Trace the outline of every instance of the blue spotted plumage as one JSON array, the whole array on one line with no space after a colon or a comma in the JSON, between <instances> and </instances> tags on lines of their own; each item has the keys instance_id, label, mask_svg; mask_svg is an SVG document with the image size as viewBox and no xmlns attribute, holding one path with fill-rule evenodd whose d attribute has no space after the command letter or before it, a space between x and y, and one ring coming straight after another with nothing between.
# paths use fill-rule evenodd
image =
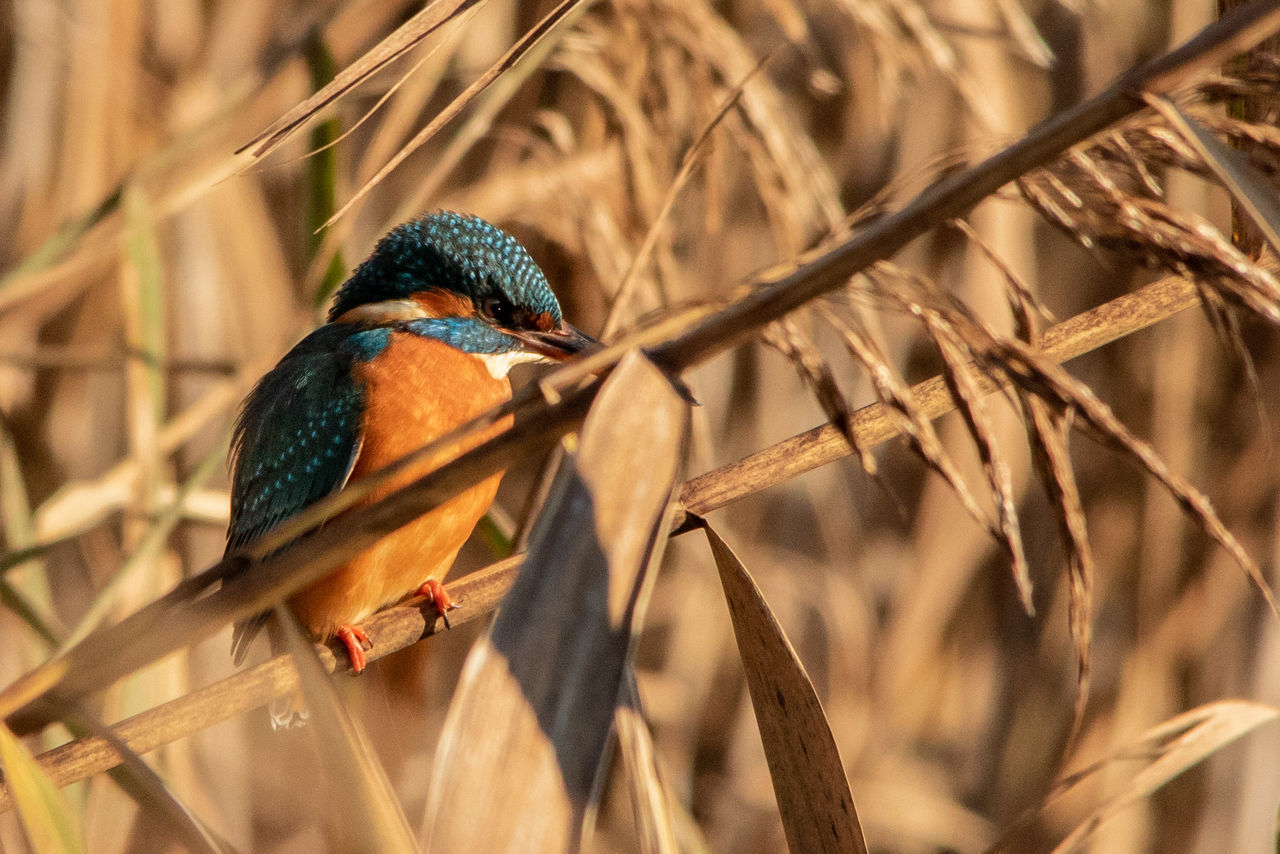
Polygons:
<instances>
[{"instance_id":1,"label":"blue spotted plumage","mask_svg":"<svg viewBox=\"0 0 1280 854\"><path fill-rule=\"evenodd\" d=\"M521 341L473 318L432 318L406 322L406 328L415 334L441 341L464 352L479 354L500 354L518 350L524 345Z\"/></svg>"},{"instance_id":2,"label":"blue spotted plumage","mask_svg":"<svg viewBox=\"0 0 1280 854\"><path fill-rule=\"evenodd\" d=\"M254 388L242 407L233 444L232 511L228 534L228 550L233 550L252 542L285 519L343 486L352 471L359 443L359 423L364 394L353 379L352 366L358 361L375 357L387 344L390 329L353 330L337 325L325 325L308 335Z\"/></svg>"},{"instance_id":3,"label":"blue spotted plumage","mask_svg":"<svg viewBox=\"0 0 1280 854\"><path fill-rule=\"evenodd\" d=\"M227 548L229 553L253 543L277 525L355 479L390 464L510 397L507 369L522 361L564 360L592 341L567 323L542 271L515 238L479 218L442 211L392 229L337 292L327 323L304 338L257 385L244 402L233 439L232 506ZM418 591L432 595L442 612L451 603L439 583L461 544L494 497L499 474L460 495L380 541L347 564L290 597L288 603L304 628L321 641L337 635L346 645L354 672L363 668L366 639L358 624L379 608ZM262 615L237 623L232 651L238 664L266 617ZM396 484L366 499L375 500Z\"/></svg>"}]
</instances>

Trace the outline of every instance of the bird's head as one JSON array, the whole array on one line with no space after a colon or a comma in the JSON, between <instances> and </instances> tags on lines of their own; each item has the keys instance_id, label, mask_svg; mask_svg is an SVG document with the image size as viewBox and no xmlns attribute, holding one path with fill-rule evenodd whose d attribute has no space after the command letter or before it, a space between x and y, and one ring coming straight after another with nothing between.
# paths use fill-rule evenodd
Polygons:
<instances>
[{"instance_id":1,"label":"bird's head","mask_svg":"<svg viewBox=\"0 0 1280 854\"><path fill-rule=\"evenodd\" d=\"M564 360L596 342L563 320L561 308L544 275L525 248L512 235L476 216L440 211L396 227L379 241L372 255L360 265L338 291L329 314L330 322L378 326L399 325L443 341L461 350L483 356L496 376L518 362Z\"/></svg>"}]
</instances>

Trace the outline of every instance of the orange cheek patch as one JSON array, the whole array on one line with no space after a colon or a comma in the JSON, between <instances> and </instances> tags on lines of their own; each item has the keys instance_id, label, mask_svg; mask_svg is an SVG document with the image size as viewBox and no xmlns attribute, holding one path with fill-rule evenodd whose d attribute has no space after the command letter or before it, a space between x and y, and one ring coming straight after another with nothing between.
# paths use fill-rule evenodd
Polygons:
<instances>
[{"instance_id":1,"label":"orange cheek patch","mask_svg":"<svg viewBox=\"0 0 1280 854\"><path fill-rule=\"evenodd\" d=\"M414 294L412 298L422 309L428 317L439 318L464 316L476 316L475 307L471 301L457 294L442 290L429 290Z\"/></svg>"}]
</instances>

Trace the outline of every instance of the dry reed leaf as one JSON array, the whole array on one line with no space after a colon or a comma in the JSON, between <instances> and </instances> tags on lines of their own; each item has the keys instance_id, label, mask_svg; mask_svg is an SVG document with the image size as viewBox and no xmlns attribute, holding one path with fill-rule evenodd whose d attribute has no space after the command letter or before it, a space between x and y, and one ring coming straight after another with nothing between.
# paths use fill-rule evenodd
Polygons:
<instances>
[{"instance_id":1,"label":"dry reed leaf","mask_svg":"<svg viewBox=\"0 0 1280 854\"><path fill-rule=\"evenodd\" d=\"M1208 169L1229 192L1239 208L1243 210L1274 252L1280 252L1280 205L1276 199L1276 187L1254 168L1246 157L1221 141L1189 115L1179 110L1172 100L1164 96L1147 94L1145 100L1185 139ZM1253 390L1261 418L1265 421L1265 408L1260 384L1253 361L1240 334L1238 320L1230 309L1215 299L1205 299L1205 308L1221 337L1228 343L1245 372L1246 378ZM1251 140L1256 151L1258 140Z\"/></svg>"},{"instance_id":2,"label":"dry reed leaf","mask_svg":"<svg viewBox=\"0 0 1280 854\"><path fill-rule=\"evenodd\" d=\"M1055 322L1054 315L1041 299L989 242L965 219L960 218L952 220L949 224L960 231L998 271L1005 285L1007 296L1020 328L1030 330L1035 319L1039 318L1049 322Z\"/></svg>"},{"instance_id":3,"label":"dry reed leaf","mask_svg":"<svg viewBox=\"0 0 1280 854\"><path fill-rule=\"evenodd\" d=\"M275 610L276 620L298 674L298 683L305 697L308 711L307 726L313 736L325 773L324 783L328 794L325 827L332 851L417 852L414 836L395 791L376 755L365 731L347 711L317 657L312 644L304 638L291 613L282 606Z\"/></svg>"},{"instance_id":4,"label":"dry reed leaf","mask_svg":"<svg viewBox=\"0 0 1280 854\"><path fill-rule=\"evenodd\" d=\"M1078 380L1026 342L1000 337L950 303L937 300L926 306L904 287L881 290L886 298L900 303L909 311L922 317L931 313L939 313L955 328L960 331L982 368L993 375L1003 373L1024 392L1038 397L1061 412L1076 412L1098 440L1135 460L1156 479L1191 517L1232 556L1261 594L1272 612L1280 619L1280 606L1256 563L1222 522L1207 497L1175 472L1171 471L1151 444L1133 434L1105 403L1096 396L1088 385ZM929 290L914 277L902 279L904 285L915 285L917 290ZM1254 264L1263 273L1268 269Z\"/></svg>"},{"instance_id":5,"label":"dry reed leaf","mask_svg":"<svg viewBox=\"0 0 1280 854\"><path fill-rule=\"evenodd\" d=\"M121 740L113 731L94 716L81 710L72 731L90 732L110 746L123 765L111 771L113 779L120 788L133 799L148 818L155 821L189 852L207 854L231 854L235 850L222 839L181 800L170 785ZM57 785L56 780L50 774L50 783Z\"/></svg>"},{"instance_id":6,"label":"dry reed leaf","mask_svg":"<svg viewBox=\"0 0 1280 854\"><path fill-rule=\"evenodd\" d=\"M473 83L474 93L470 88L446 107L446 112L470 108L471 114L456 129L442 151L434 158L431 170L416 183L416 188L400 205L388 225L416 216L437 199L441 188L474 148L490 133L498 116L524 89L526 82L543 68L545 59L561 45L561 37L568 34L570 27L589 6L589 1L566 10L559 22L547 25L555 30L555 38L544 38L549 31L537 28L526 36L531 40L515 46L487 72L497 74L487 85L482 78ZM425 143L434 133L429 124L402 150L402 154ZM453 117L439 113L430 124L447 122ZM365 186L371 186L379 179L375 177L366 182ZM395 164L388 164L382 171L389 171ZM522 205L516 214L527 213Z\"/></svg>"},{"instance_id":7,"label":"dry reed leaf","mask_svg":"<svg viewBox=\"0 0 1280 854\"><path fill-rule=\"evenodd\" d=\"M923 461L944 479L968 514L998 541L1003 541L1000 531L981 509L955 463L946 452L929 418L918 404L911 389L896 372L871 338L829 310L824 315L840 334L851 354L864 366L878 397L887 406L889 414L900 421L899 429Z\"/></svg>"},{"instance_id":8,"label":"dry reed leaf","mask_svg":"<svg viewBox=\"0 0 1280 854\"><path fill-rule=\"evenodd\" d=\"M1209 76L1191 91L1176 93L1179 108L1212 133L1228 139L1254 168L1273 178L1279 172L1276 156L1280 149L1280 129L1266 120L1265 110L1237 109L1242 103L1266 105L1280 95L1280 76L1276 72L1278 55L1267 50L1259 50L1236 58L1224 72ZM1201 154L1165 121L1152 117L1149 122L1129 122L1129 129L1120 129L1142 152L1143 158L1184 168L1202 175L1212 174ZM1167 146L1167 151L1161 151L1160 146Z\"/></svg>"},{"instance_id":9,"label":"dry reed leaf","mask_svg":"<svg viewBox=\"0 0 1280 854\"><path fill-rule=\"evenodd\" d=\"M1188 115L1194 117L1197 124L1235 144L1247 148L1243 153L1251 169L1273 178L1280 174L1280 129L1273 125L1247 121L1231 116L1225 116L1216 111L1194 110L1188 109ZM1185 158L1185 168L1198 173L1206 171L1202 156L1198 158L1193 155ZM1167 140L1172 136L1175 141L1170 143L1171 147L1186 147L1182 138L1162 128L1162 137ZM1273 86L1272 91L1262 95L1273 97L1278 93Z\"/></svg>"},{"instance_id":10,"label":"dry reed leaf","mask_svg":"<svg viewBox=\"0 0 1280 854\"><path fill-rule=\"evenodd\" d=\"M294 107L236 151L238 154L254 147L253 155L257 158L264 157L320 110L402 55L437 29L474 4L477 0L434 0L358 59L338 73L330 83Z\"/></svg>"},{"instance_id":11,"label":"dry reed leaf","mask_svg":"<svg viewBox=\"0 0 1280 854\"><path fill-rule=\"evenodd\" d=\"M1280 281L1272 271L1247 258L1204 219L1185 211L1177 211L1158 200L1135 195L1120 184L1127 176L1111 174L1099 152L1088 148L1074 150L1055 166L1038 169L1017 180L1024 197L1041 214L1086 247L1113 246L1180 273L1214 291L1221 298L1241 306L1276 323L1280 323Z\"/></svg>"},{"instance_id":12,"label":"dry reed leaf","mask_svg":"<svg viewBox=\"0 0 1280 854\"><path fill-rule=\"evenodd\" d=\"M1136 801L1148 796L1171 780L1251 731L1280 717L1280 710L1259 703L1237 700L1225 700L1200 706L1153 727L1106 759L1066 778L1047 799L1046 804L1081 782L1107 767L1121 761L1139 761L1148 763L1134 775L1125 789L1113 795L1102 804L1053 849L1055 854L1077 851L1103 825Z\"/></svg>"},{"instance_id":13,"label":"dry reed leaf","mask_svg":"<svg viewBox=\"0 0 1280 854\"><path fill-rule=\"evenodd\" d=\"M1276 188L1254 169L1243 155L1226 145L1189 115L1183 112L1167 97L1147 94L1146 99L1148 104L1158 111L1186 140L1260 230L1275 252L1280 253L1280 204L1276 198Z\"/></svg>"},{"instance_id":14,"label":"dry reed leaf","mask_svg":"<svg viewBox=\"0 0 1280 854\"><path fill-rule=\"evenodd\" d=\"M1161 484L1191 518L1197 521L1202 530L1220 544L1243 570L1263 597L1272 613L1280 619L1280 606L1259 567L1221 520L1207 497L1178 474L1170 470L1150 443L1134 435L1104 402L1099 399L1088 386L1020 341L993 339L990 348L981 355L990 370L1003 370L1025 391L1039 397L1058 409L1075 411L1098 439L1136 461Z\"/></svg>"},{"instance_id":15,"label":"dry reed leaf","mask_svg":"<svg viewBox=\"0 0 1280 854\"><path fill-rule=\"evenodd\" d=\"M29 626L48 648L54 647L63 629L55 611L46 566L39 560L11 560L14 555L38 555L40 550L35 541L35 525L21 461L15 441L6 419L0 415L0 527L3 531L6 553L0 557L0 601Z\"/></svg>"},{"instance_id":16,"label":"dry reed leaf","mask_svg":"<svg viewBox=\"0 0 1280 854\"><path fill-rule=\"evenodd\" d=\"M858 454L864 470L873 478L877 473L877 464L869 449L863 447L852 427L852 408L838 386L831 368L817 347L805 337L791 319L785 318L764 329L763 341L776 349L796 366L804 382L811 390L830 422Z\"/></svg>"},{"instance_id":17,"label":"dry reed leaf","mask_svg":"<svg viewBox=\"0 0 1280 854\"><path fill-rule=\"evenodd\" d=\"M867 849L840 754L821 704L802 663L745 566L706 521L700 523L708 539L726 597L789 848L793 852L863 852Z\"/></svg>"},{"instance_id":18,"label":"dry reed leaf","mask_svg":"<svg viewBox=\"0 0 1280 854\"><path fill-rule=\"evenodd\" d=\"M1047 70L1054 66L1056 59L1053 52L1040 33L1031 17L1021 3L1016 0L995 0L996 7L1004 20L1011 40L1023 57L1040 68Z\"/></svg>"},{"instance_id":19,"label":"dry reed leaf","mask_svg":"<svg viewBox=\"0 0 1280 854\"><path fill-rule=\"evenodd\" d=\"M85 850L70 806L8 727L0 723L0 769L4 772L5 786L16 803L25 833L33 849L41 854L74 854Z\"/></svg>"},{"instance_id":20,"label":"dry reed leaf","mask_svg":"<svg viewBox=\"0 0 1280 854\"><path fill-rule=\"evenodd\" d=\"M1088 535L1084 506L1071 461L1069 443L1070 413L1057 412L1036 396L1021 393L1019 397L1032 451L1032 459L1055 514L1068 568L1068 627L1077 656L1077 676L1071 721L1061 755L1070 756L1083 725L1091 686L1092 609L1092 590L1096 567ZM1032 311L1045 315L1028 290L1011 283L1007 295L1018 338L1043 353L1045 347ZM1006 279L1012 279L1012 271L1005 271Z\"/></svg>"},{"instance_id":21,"label":"dry reed leaf","mask_svg":"<svg viewBox=\"0 0 1280 854\"><path fill-rule=\"evenodd\" d=\"M690 479L681 490L681 502L691 513L701 515L848 455L852 449L836 426L828 424L815 427L721 468ZM1044 333L1042 344L1044 357L1054 361L1066 361L1172 316L1199 303L1196 286L1179 277L1168 277L1066 320ZM865 406L854 412L854 430L868 449L898 435L898 424L890 415L890 408L881 402ZM943 377L934 377L912 386L912 393L928 417L937 418L956 406ZM990 393L1011 382L1007 377L980 379L984 393Z\"/></svg>"},{"instance_id":22,"label":"dry reed leaf","mask_svg":"<svg viewBox=\"0 0 1280 854\"><path fill-rule=\"evenodd\" d=\"M435 759L424 824L425 847L440 850L576 851L599 794L598 785L633 638L644 610L652 563L665 542L661 526L676 475L684 430L685 406L662 373L638 353L631 353L607 379L583 427L579 453L568 454L534 532L525 565L485 639L472 650L448 716Z\"/></svg>"},{"instance_id":23,"label":"dry reed leaf","mask_svg":"<svg viewBox=\"0 0 1280 854\"><path fill-rule=\"evenodd\" d=\"M388 105L369 144L360 151L358 164L353 171L357 181L363 181L376 172L377 168L394 154L400 140L406 137L418 123L423 107L442 85L450 65L455 60L462 43L460 37L469 23L462 20L450 33L421 57L406 74L401 76L379 102L388 99Z\"/></svg>"},{"instance_id":24,"label":"dry reed leaf","mask_svg":"<svg viewBox=\"0 0 1280 854\"><path fill-rule=\"evenodd\" d=\"M265 705L270 698L294 691L297 687L297 672L283 654L272 661L240 671L234 675L192 693L152 708L112 725L113 741L97 736L82 737L45 752L37 758L42 768L58 788L113 768L124 761L117 748L121 745L140 755L230 718L245 711ZM0 814L13 807L12 800L7 790L0 788Z\"/></svg>"},{"instance_id":25,"label":"dry reed leaf","mask_svg":"<svg viewBox=\"0 0 1280 854\"><path fill-rule=\"evenodd\" d=\"M51 543L78 535L100 523L106 517L122 508L132 494L140 475L139 460L130 457L115 465L101 476L91 481L72 481L61 486L36 509L34 517L38 543ZM231 410L250 385L247 380L242 382L220 382L210 389L198 400L170 420L157 437L158 448L167 457L208 427L209 422Z\"/></svg>"},{"instance_id":26,"label":"dry reed leaf","mask_svg":"<svg viewBox=\"0 0 1280 854\"><path fill-rule=\"evenodd\" d=\"M1053 509L1066 557L1069 577L1068 594L1068 614L1069 630L1077 654L1077 676L1071 723L1062 753L1069 755L1081 730L1090 690L1092 633L1092 589L1096 568L1088 535L1083 503L1071 462L1068 440L1071 419L1065 414L1054 410L1040 398L1024 393L1021 397L1024 408L1031 416L1029 427L1034 462Z\"/></svg>"},{"instance_id":27,"label":"dry reed leaf","mask_svg":"<svg viewBox=\"0 0 1280 854\"><path fill-rule=\"evenodd\" d=\"M910 0L906 2L894 2L890 4L893 15L898 18L903 28L918 45L921 52L955 88L974 117L987 129L1001 128L1001 123L995 111L988 102L978 82L969 71L963 68L956 51L932 22L923 4Z\"/></svg>"},{"instance_id":28,"label":"dry reed leaf","mask_svg":"<svg viewBox=\"0 0 1280 854\"><path fill-rule=\"evenodd\" d=\"M679 195L692 176L695 168L702 161L714 131L739 101L748 82L765 68L772 55L761 60L745 79L737 84L683 155L678 171L669 186L660 206L646 231L643 242L632 258L613 296L613 301L600 336L606 340L618 330L625 315L624 310L628 307L639 279L639 272L652 253L663 230Z\"/></svg>"},{"instance_id":29,"label":"dry reed leaf","mask_svg":"<svg viewBox=\"0 0 1280 854\"><path fill-rule=\"evenodd\" d=\"M584 4L585 0L562 0L496 62L466 88L463 92L441 111L366 182L339 208L325 225L329 225L338 220L410 155L429 140L505 72L512 68L545 38L557 30L560 25Z\"/></svg>"},{"instance_id":30,"label":"dry reed leaf","mask_svg":"<svg viewBox=\"0 0 1280 854\"><path fill-rule=\"evenodd\" d=\"M990 487L994 496L1000 540L1011 563L1014 579L1023 608L1030 616L1035 613L1029 567L1025 553L1017 510L1017 501L1010 467L1003 449L997 441L994 426L972 362L972 353L955 328L937 314L927 313L925 317L926 326L946 364L945 377L976 448Z\"/></svg>"},{"instance_id":31,"label":"dry reed leaf","mask_svg":"<svg viewBox=\"0 0 1280 854\"><path fill-rule=\"evenodd\" d=\"M167 544L170 535L186 515L187 497L223 467L226 457L225 449L229 435L199 462L175 493L168 507L156 507L156 518L135 544L118 569L96 594L93 600L72 631L61 640L58 650L65 651L81 641L102 624L117 601L122 590L132 581L134 576L144 570L151 560L158 557Z\"/></svg>"},{"instance_id":32,"label":"dry reed leaf","mask_svg":"<svg viewBox=\"0 0 1280 854\"><path fill-rule=\"evenodd\" d=\"M800 123L791 114L779 92L767 79L755 78L748 82L740 99L742 124L730 123L740 146L750 155L760 154L749 161L757 171L755 189L766 203L771 202L778 222L769 222L772 228L784 227L804 239L785 239L782 245L805 246L811 233L830 231L844 216L837 183L810 137L801 131ZM689 55L711 66L725 86L748 79L759 60L740 35L721 18L709 3L672 3L664 7L663 33L681 45Z\"/></svg>"},{"instance_id":33,"label":"dry reed leaf","mask_svg":"<svg viewBox=\"0 0 1280 854\"><path fill-rule=\"evenodd\" d=\"M639 850L644 854L680 854L674 822L669 810L667 788L659 772L652 736L647 724L640 700L633 670L629 669L624 673L624 697L617 707L614 724L639 841Z\"/></svg>"},{"instance_id":34,"label":"dry reed leaf","mask_svg":"<svg viewBox=\"0 0 1280 854\"><path fill-rule=\"evenodd\" d=\"M327 120L334 123L334 130L313 139L313 148L294 160L316 159L349 138L389 103L400 107L380 122L371 142L361 153L361 163L381 162L393 152L384 149L405 130L438 85L443 68L452 58L452 54L443 53L447 41L426 51L358 118L339 133L335 119ZM313 266L321 262L316 256L331 256L336 244L327 235L321 240L318 227L328 216L318 218L308 215L308 225L312 230L310 246ZM319 183L322 190L331 195L335 184L335 165L325 166L328 173ZM319 60L322 70L330 70L333 57L325 51ZM312 68L314 86L322 82L316 79L317 61L309 54L308 61ZM430 62L433 74L421 75L420 70ZM356 174L374 171L357 167ZM331 213L332 201L331 197L325 206ZM317 51L324 48L319 42L313 42ZM324 292L323 296L326 300L330 294ZM324 143L319 141L330 136Z\"/></svg>"},{"instance_id":35,"label":"dry reed leaf","mask_svg":"<svg viewBox=\"0 0 1280 854\"><path fill-rule=\"evenodd\" d=\"M294 692L298 686L297 672L285 654L240 672L191 693L152 708L112 725L112 729L127 747L140 755L263 705L273 698ZM374 646L367 654L370 662L405 648L445 628L433 606L421 599L376 613L363 625ZM38 761L59 788L115 766L123 760L105 739L91 736L72 741L41 754ZM470 574L449 586L452 593L469 607L452 615L452 625L459 626L492 612L509 588L523 559L523 554ZM330 646L313 645L325 672L336 672L338 661L347 662L340 641L332 641ZM4 789L0 787L0 813L13 806Z\"/></svg>"}]
</instances>

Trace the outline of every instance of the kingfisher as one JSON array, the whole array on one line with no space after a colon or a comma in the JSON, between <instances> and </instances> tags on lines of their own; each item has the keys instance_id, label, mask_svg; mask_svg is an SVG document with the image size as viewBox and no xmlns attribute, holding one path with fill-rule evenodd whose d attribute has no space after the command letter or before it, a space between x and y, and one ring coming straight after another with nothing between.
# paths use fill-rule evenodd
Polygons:
<instances>
[{"instance_id":1,"label":"kingfisher","mask_svg":"<svg viewBox=\"0 0 1280 854\"><path fill-rule=\"evenodd\" d=\"M517 239L478 216L438 211L392 229L337 291L326 322L295 345L246 397L237 420L231 451L232 482L227 554L245 547L288 518L353 481L399 460L512 397L508 372L514 364L565 360L596 342L565 321L560 306L541 269ZM317 641L341 640L355 674L365 669L370 641L359 625L378 610L414 595L426 596L442 616L455 605L441 584L462 545L496 497L501 471L385 537L346 564L292 595L286 602L302 627ZM233 659L238 666L269 615L262 614L235 624L232 643ZM445 449L424 466L437 467L508 428L510 416L468 440ZM417 472L407 472L363 499L366 505L412 480ZM273 722L284 727L303 715L296 704L273 709Z\"/></svg>"}]
</instances>

